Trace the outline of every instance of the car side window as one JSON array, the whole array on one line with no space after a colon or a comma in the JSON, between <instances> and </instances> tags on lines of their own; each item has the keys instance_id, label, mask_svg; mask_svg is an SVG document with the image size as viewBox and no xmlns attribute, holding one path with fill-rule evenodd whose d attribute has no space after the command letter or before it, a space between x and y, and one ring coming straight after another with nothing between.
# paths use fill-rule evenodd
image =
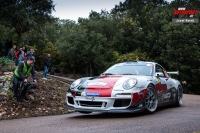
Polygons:
<instances>
[{"instance_id":1,"label":"car side window","mask_svg":"<svg viewBox=\"0 0 200 133\"><path fill-rule=\"evenodd\" d=\"M159 66L161 65L156 64L156 69L155 67L156 71L155 69L156 73L160 73L159 76L162 77L166 77L166 71L162 68L164 67Z\"/></svg>"}]
</instances>

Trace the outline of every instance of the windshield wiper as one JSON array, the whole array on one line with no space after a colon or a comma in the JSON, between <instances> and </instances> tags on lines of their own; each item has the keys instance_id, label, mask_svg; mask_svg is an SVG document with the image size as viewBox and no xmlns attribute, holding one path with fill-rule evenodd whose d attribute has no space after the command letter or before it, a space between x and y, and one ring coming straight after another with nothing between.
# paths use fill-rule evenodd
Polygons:
<instances>
[{"instance_id":1,"label":"windshield wiper","mask_svg":"<svg viewBox=\"0 0 200 133\"><path fill-rule=\"evenodd\" d=\"M126 73L124 74L121 75L132 75L134 74Z\"/></svg>"},{"instance_id":2,"label":"windshield wiper","mask_svg":"<svg viewBox=\"0 0 200 133\"><path fill-rule=\"evenodd\" d=\"M125 73L123 74L120 75L137 75L137 74Z\"/></svg>"},{"instance_id":3,"label":"windshield wiper","mask_svg":"<svg viewBox=\"0 0 200 133\"><path fill-rule=\"evenodd\" d=\"M103 73L100 75L114 75L116 74L108 73Z\"/></svg>"}]
</instances>

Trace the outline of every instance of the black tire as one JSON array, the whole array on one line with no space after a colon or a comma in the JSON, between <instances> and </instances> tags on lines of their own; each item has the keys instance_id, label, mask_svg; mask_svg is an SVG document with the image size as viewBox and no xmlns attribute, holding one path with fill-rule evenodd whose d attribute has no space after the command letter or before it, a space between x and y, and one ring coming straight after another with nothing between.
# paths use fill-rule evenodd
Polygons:
<instances>
[{"instance_id":1,"label":"black tire","mask_svg":"<svg viewBox=\"0 0 200 133\"><path fill-rule=\"evenodd\" d=\"M89 114L93 112L81 111L77 111L80 113L85 114Z\"/></svg>"},{"instance_id":2,"label":"black tire","mask_svg":"<svg viewBox=\"0 0 200 133\"><path fill-rule=\"evenodd\" d=\"M152 86L148 86L147 89L145 101L145 111L147 114L151 114L155 112L157 108L158 104L158 97L154 87Z\"/></svg>"},{"instance_id":3,"label":"black tire","mask_svg":"<svg viewBox=\"0 0 200 133\"><path fill-rule=\"evenodd\" d=\"M183 90L181 85L179 85L176 91L176 97L175 106L180 107L182 104L183 94Z\"/></svg>"}]
</instances>

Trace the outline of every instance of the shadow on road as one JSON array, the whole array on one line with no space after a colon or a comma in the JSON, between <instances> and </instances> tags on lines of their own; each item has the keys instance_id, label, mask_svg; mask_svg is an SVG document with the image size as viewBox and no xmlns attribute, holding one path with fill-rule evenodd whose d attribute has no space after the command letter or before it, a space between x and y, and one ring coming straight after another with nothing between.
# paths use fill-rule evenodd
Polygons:
<instances>
[{"instance_id":1,"label":"shadow on road","mask_svg":"<svg viewBox=\"0 0 200 133\"><path fill-rule=\"evenodd\" d=\"M139 117L144 115L144 113L95 113L87 114L75 113L78 115L70 117L70 119L106 119L113 118L111 119L116 118L126 118L135 117Z\"/></svg>"},{"instance_id":2,"label":"shadow on road","mask_svg":"<svg viewBox=\"0 0 200 133\"><path fill-rule=\"evenodd\" d=\"M68 118L70 119L108 119L113 118L111 119L116 118L128 118L141 117L155 115L158 113L159 113L163 111L164 112L170 110L172 108L180 108L178 107L170 106L169 104L169 106L159 107L155 113L153 114L148 114L144 112L134 113L96 113L96 112L89 114L85 114L79 113L77 112L75 116L72 116Z\"/></svg>"}]
</instances>

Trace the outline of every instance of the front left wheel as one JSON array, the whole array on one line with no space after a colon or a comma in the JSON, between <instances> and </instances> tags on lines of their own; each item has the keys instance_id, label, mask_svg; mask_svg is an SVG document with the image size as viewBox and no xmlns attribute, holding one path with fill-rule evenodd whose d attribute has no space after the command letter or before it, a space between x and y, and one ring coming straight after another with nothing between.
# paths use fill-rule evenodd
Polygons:
<instances>
[{"instance_id":1,"label":"front left wheel","mask_svg":"<svg viewBox=\"0 0 200 133\"><path fill-rule=\"evenodd\" d=\"M154 113L156 111L158 103L158 97L156 93L155 88L152 86L148 86L146 94L145 103L145 111L148 113Z\"/></svg>"}]
</instances>

